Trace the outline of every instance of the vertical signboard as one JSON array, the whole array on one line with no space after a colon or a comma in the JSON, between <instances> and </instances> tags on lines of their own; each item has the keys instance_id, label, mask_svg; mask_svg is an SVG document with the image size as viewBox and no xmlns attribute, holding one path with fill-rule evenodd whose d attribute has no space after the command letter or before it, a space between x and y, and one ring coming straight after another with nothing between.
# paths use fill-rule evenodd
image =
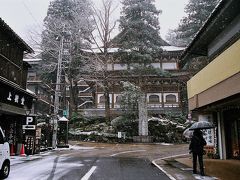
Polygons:
<instances>
[{"instance_id":1,"label":"vertical signboard","mask_svg":"<svg viewBox=\"0 0 240 180\"><path fill-rule=\"evenodd\" d=\"M208 146L214 146L214 129L205 129L204 131L203 129L203 134Z\"/></svg>"}]
</instances>

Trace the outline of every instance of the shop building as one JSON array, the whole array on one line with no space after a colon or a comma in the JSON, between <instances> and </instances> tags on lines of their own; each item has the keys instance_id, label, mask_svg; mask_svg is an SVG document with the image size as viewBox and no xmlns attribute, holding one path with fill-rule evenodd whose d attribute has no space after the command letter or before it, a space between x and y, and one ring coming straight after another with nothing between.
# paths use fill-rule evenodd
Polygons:
<instances>
[{"instance_id":1,"label":"shop building","mask_svg":"<svg viewBox=\"0 0 240 180\"><path fill-rule=\"evenodd\" d=\"M16 154L19 153L20 149L22 145L25 141L25 133L24 135L23 125L26 125L26 119L27 111L31 109L33 102L36 97L34 94L26 90L27 74L29 64L23 61L23 55L27 53L31 53L34 51L7 25L0 17L0 125L5 132L6 136L9 140L10 146L14 148L12 149Z\"/></svg>"},{"instance_id":2,"label":"shop building","mask_svg":"<svg viewBox=\"0 0 240 180\"><path fill-rule=\"evenodd\" d=\"M34 109L34 113L36 116L36 125L37 123L36 130L36 136L34 153L38 153L39 151L44 150L51 147L52 145L52 131L53 131L51 122L51 118L53 114L54 106L54 91L51 87L51 86L43 82L41 78L41 72L42 74L41 65L42 58L41 57L41 53L37 54L28 54L28 55L24 57L24 61L28 63L31 67L28 69L27 82L27 89L28 89L35 93L38 99L33 105L32 109Z\"/></svg>"},{"instance_id":3,"label":"shop building","mask_svg":"<svg viewBox=\"0 0 240 180\"><path fill-rule=\"evenodd\" d=\"M182 56L182 66L187 66L195 57L204 56L208 58L209 63L189 80L187 83L189 110L198 115L199 120L208 120L213 122L216 126L215 133L216 138L215 147L215 154L219 155L220 159L240 159L240 10L240 2L237 0L222 0L218 5L184 52Z\"/></svg>"}]
</instances>

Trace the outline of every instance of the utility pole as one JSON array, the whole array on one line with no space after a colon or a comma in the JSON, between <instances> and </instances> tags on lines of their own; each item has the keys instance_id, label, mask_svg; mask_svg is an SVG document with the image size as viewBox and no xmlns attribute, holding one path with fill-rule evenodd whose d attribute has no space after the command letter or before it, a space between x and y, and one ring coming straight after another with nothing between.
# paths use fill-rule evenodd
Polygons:
<instances>
[{"instance_id":1,"label":"utility pole","mask_svg":"<svg viewBox=\"0 0 240 180\"><path fill-rule=\"evenodd\" d=\"M62 71L62 61L63 45L64 37L62 36L60 36L60 44L58 58L57 71L57 75L55 91L54 107L54 111L53 128L52 146L55 150L57 143L57 138L58 120L59 102L59 98L61 91L60 85L61 81Z\"/></svg>"}]
</instances>

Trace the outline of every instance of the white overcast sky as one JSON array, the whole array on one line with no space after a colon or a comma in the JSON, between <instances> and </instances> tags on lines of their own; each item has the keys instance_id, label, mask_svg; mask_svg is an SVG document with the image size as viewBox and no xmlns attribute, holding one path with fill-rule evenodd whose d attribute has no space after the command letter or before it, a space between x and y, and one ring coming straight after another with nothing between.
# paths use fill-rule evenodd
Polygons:
<instances>
[{"instance_id":1,"label":"white overcast sky","mask_svg":"<svg viewBox=\"0 0 240 180\"><path fill-rule=\"evenodd\" d=\"M26 41L28 34L31 29L37 28L42 25L43 20L47 13L48 5L51 0L0 0L0 16L16 33ZM169 29L176 28L181 18L185 15L184 10L185 5L188 3L188 0L155 0L156 5L157 9L161 9L162 13L159 17L160 25L161 29L160 31L161 35L165 40L165 36ZM120 8L121 0L113 0L115 4L119 4L118 8L116 11L116 18L119 17ZM92 0L98 7L101 1L102 0Z\"/></svg>"}]
</instances>

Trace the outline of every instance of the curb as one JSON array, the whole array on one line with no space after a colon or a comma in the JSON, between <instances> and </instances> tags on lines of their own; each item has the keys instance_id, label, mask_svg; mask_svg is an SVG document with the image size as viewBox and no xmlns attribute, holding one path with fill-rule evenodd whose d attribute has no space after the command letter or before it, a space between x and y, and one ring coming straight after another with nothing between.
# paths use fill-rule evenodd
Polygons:
<instances>
[{"instance_id":1,"label":"curb","mask_svg":"<svg viewBox=\"0 0 240 180\"><path fill-rule=\"evenodd\" d=\"M189 154L180 154L178 155L170 156L156 159L151 162L153 165L154 165L159 169L172 180L178 180L176 179L170 174L157 164L156 161L161 160L163 160L171 158L179 157L184 156Z\"/></svg>"}]
</instances>

